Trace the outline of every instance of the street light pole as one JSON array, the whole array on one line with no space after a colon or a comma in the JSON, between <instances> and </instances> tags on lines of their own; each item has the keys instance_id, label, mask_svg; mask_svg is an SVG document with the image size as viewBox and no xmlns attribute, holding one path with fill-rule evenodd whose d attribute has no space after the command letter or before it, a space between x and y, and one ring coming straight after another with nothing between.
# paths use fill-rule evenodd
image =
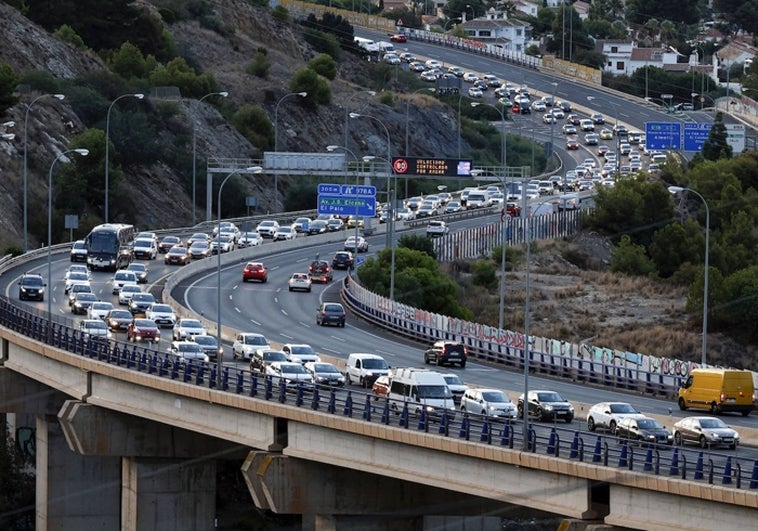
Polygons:
<instances>
[{"instance_id":1,"label":"street light pole","mask_svg":"<svg viewBox=\"0 0 758 531\"><path fill-rule=\"evenodd\" d=\"M275 124L274 122L275 130L275 144L274 151L278 153L278 112L280 104L286 99L293 96L305 97L309 94L304 91L302 92L295 92L286 94L279 99L275 107Z\"/></svg>"},{"instance_id":2,"label":"street light pole","mask_svg":"<svg viewBox=\"0 0 758 531\"><path fill-rule=\"evenodd\" d=\"M221 232L221 200L223 187L230 178L242 172L249 173L260 173L263 169L259 166L253 166L242 169L237 169L228 174L221 183L218 190L217 204L218 212L217 234L219 238L217 250L217 341L219 349L217 355L217 361L216 365L217 369L216 380L217 389L221 388L221 374L223 358L221 346L222 346L221 305L221 242L220 238Z\"/></svg>"},{"instance_id":3,"label":"street light pole","mask_svg":"<svg viewBox=\"0 0 758 531\"><path fill-rule=\"evenodd\" d=\"M51 164L49 169L48 180L48 213L47 242L47 268L48 284L52 287L52 257L51 253L52 241L52 199L53 181L52 179L54 166L60 160L64 158L69 154L76 153L82 156L88 156L89 150L82 148L78 148L65 151L57 155ZM46 293L49 324L48 331L48 337L51 338L52 324L52 297L51 292Z\"/></svg>"},{"instance_id":4,"label":"street light pole","mask_svg":"<svg viewBox=\"0 0 758 531\"><path fill-rule=\"evenodd\" d=\"M355 212L354 216L355 230L355 246L353 259L354 259L353 265L355 268L355 262L357 258L358 249L357 245L359 234L358 208L357 195L356 197ZM330 145L326 148L330 153L338 149L342 149L351 154L356 161L358 160L354 152L344 146ZM359 181L360 176L358 171L356 171L356 183L355 181L356 191L360 184ZM348 168L346 162L345 167L345 179L347 178ZM367 159L364 156L364 161Z\"/></svg>"},{"instance_id":5,"label":"street light pole","mask_svg":"<svg viewBox=\"0 0 758 531\"><path fill-rule=\"evenodd\" d=\"M131 93L125 94L119 96L112 101L107 111L106 124L105 153L105 193L104 216L104 223L108 223L109 219L109 140L110 114L112 109L116 102L123 98L132 97L142 100L144 98L144 94L140 93Z\"/></svg>"},{"instance_id":6,"label":"street light pole","mask_svg":"<svg viewBox=\"0 0 758 531\"><path fill-rule=\"evenodd\" d=\"M349 112L349 103L357 96L363 93L365 93L373 97L376 95L376 92L372 90L366 91L359 91L355 93L346 100L345 105L345 111L344 134L344 146L347 150L348 146L348 142Z\"/></svg>"},{"instance_id":7,"label":"street light pole","mask_svg":"<svg viewBox=\"0 0 758 531\"><path fill-rule=\"evenodd\" d=\"M391 146L391 139L389 131L386 125L377 117L370 115L362 115L358 113L349 113L350 118L357 118L364 116L373 120L380 124L386 133L387 139L387 163L389 168L390 174L387 178L387 189L389 216L388 218L390 239L391 255L390 288L390 300L394 301L395 273L395 245L394 241L395 221L395 211L394 206L390 192L390 176L394 177L394 187L396 192L396 174L392 169Z\"/></svg>"},{"instance_id":8,"label":"street light pole","mask_svg":"<svg viewBox=\"0 0 758 531\"><path fill-rule=\"evenodd\" d=\"M197 224L196 211L196 122L193 118L192 139L192 215L193 225ZM216 95L226 98L228 95L228 91L222 91L220 92L212 92L205 95L198 100L198 103L200 104L208 97Z\"/></svg>"},{"instance_id":9,"label":"street light pole","mask_svg":"<svg viewBox=\"0 0 758 531\"><path fill-rule=\"evenodd\" d=\"M676 194L684 192L689 192L697 196L703 203L705 207L706 213L705 242L704 274L702 332L701 345L701 366L705 368L707 359L707 339L708 307L709 261L709 240L710 216L708 203L702 195L696 191L690 188L675 186L668 186L669 193Z\"/></svg>"},{"instance_id":10,"label":"street light pole","mask_svg":"<svg viewBox=\"0 0 758 531\"><path fill-rule=\"evenodd\" d=\"M24 159L23 166L23 250L25 254L28 249L28 165L27 161L28 139L28 119L30 110L35 103L42 98L49 96L53 97L59 100L63 100L66 96L62 94L43 94L34 99L31 103L26 104L26 108L24 120L24 131L23 154Z\"/></svg>"}]
</instances>

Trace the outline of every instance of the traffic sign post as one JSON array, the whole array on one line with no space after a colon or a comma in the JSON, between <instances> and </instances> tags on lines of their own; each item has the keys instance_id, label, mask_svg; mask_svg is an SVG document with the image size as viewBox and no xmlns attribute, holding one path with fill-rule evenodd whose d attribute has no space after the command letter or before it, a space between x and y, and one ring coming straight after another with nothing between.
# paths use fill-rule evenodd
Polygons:
<instances>
[{"instance_id":1,"label":"traffic sign post","mask_svg":"<svg viewBox=\"0 0 758 531\"><path fill-rule=\"evenodd\" d=\"M646 122L645 127L645 143L647 148L653 150L681 150L681 142L682 130L680 122Z\"/></svg>"}]
</instances>

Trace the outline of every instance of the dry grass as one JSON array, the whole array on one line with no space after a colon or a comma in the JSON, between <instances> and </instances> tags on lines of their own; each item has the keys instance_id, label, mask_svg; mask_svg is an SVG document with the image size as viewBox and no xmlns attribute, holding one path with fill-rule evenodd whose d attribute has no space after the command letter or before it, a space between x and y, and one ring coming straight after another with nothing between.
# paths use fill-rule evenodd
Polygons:
<instances>
[{"instance_id":1,"label":"dry grass","mask_svg":"<svg viewBox=\"0 0 758 531\"><path fill-rule=\"evenodd\" d=\"M599 252L600 245L593 242L584 250L572 242L552 241L532 247L530 334L577 343L584 340L598 346L699 362L701 354L701 332L699 319L691 320L685 311L687 288L653 280L579 268L574 263L584 261L576 255L582 251L593 257L585 261L589 268L604 261ZM499 288L488 290L471 285L470 275L461 272L456 279L463 288L459 301L474 313L474 321L497 326L499 319ZM526 299L525 270L522 253L506 274L506 288L504 320L506 328L520 331L524 330L524 310ZM748 348L712 332L708 337L708 357L710 362L739 367L749 366L756 354L756 349ZM572 257L571 261L562 258L568 249Z\"/></svg>"}]
</instances>

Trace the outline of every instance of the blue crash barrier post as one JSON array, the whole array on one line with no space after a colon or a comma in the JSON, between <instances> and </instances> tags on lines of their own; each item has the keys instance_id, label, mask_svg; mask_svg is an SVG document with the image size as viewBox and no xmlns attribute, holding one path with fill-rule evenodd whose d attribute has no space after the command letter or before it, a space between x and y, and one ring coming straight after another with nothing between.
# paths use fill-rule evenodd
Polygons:
<instances>
[{"instance_id":1,"label":"blue crash barrier post","mask_svg":"<svg viewBox=\"0 0 758 531\"><path fill-rule=\"evenodd\" d=\"M222 367L221 389L225 391L228 391L229 387L229 367L227 366Z\"/></svg>"},{"instance_id":2,"label":"blue crash barrier post","mask_svg":"<svg viewBox=\"0 0 758 531\"><path fill-rule=\"evenodd\" d=\"M643 471L653 471L653 450L652 446L648 446L645 456L645 459L643 465Z\"/></svg>"},{"instance_id":3,"label":"blue crash barrier post","mask_svg":"<svg viewBox=\"0 0 758 531\"><path fill-rule=\"evenodd\" d=\"M407 405L407 403L404 403L404 406L401 412L399 421L399 425L402 427L408 428L409 420L409 413Z\"/></svg>"},{"instance_id":4,"label":"blue crash barrier post","mask_svg":"<svg viewBox=\"0 0 758 531\"><path fill-rule=\"evenodd\" d=\"M681 477L682 479L686 479L687 469L687 457L686 453L682 453L681 457L682 461L681 468Z\"/></svg>"},{"instance_id":5,"label":"blue crash barrier post","mask_svg":"<svg viewBox=\"0 0 758 531\"><path fill-rule=\"evenodd\" d=\"M696 480L702 480L704 475L703 473L704 463L704 455L701 450L698 455L695 466L694 474L693 478Z\"/></svg>"},{"instance_id":6,"label":"blue crash barrier post","mask_svg":"<svg viewBox=\"0 0 758 531\"><path fill-rule=\"evenodd\" d=\"M575 459L578 457L579 449L579 432L575 431L570 448L569 459Z\"/></svg>"},{"instance_id":7,"label":"blue crash barrier post","mask_svg":"<svg viewBox=\"0 0 758 531\"><path fill-rule=\"evenodd\" d=\"M191 361L186 361L183 365L183 381L186 382L190 381L192 376L192 370L193 366Z\"/></svg>"},{"instance_id":8,"label":"blue crash barrier post","mask_svg":"<svg viewBox=\"0 0 758 531\"><path fill-rule=\"evenodd\" d=\"M758 487L758 461L755 461L753 467L751 478L749 485L750 490L751 489L757 489Z\"/></svg>"},{"instance_id":9,"label":"blue crash barrier post","mask_svg":"<svg viewBox=\"0 0 758 531\"><path fill-rule=\"evenodd\" d=\"M619 468L626 468L628 465L628 446L626 440L622 439L621 442L621 447L618 465Z\"/></svg>"},{"instance_id":10,"label":"blue crash barrier post","mask_svg":"<svg viewBox=\"0 0 758 531\"><path fill-rule=\"evenodd\" d=\"M198 367L196 375L195 384L199 386L202 386L204 381L204 374L205 368L204 364L200 364Z\"/></svg>"},{"instance_id":11,"label":"blue crash barrier post","mask_svg":"<svg viewBox=\"0 0 758 531\"><path fill-rule=\"evenodd\" d=\"M140 356L139 358L138 367L138 371L143 372L146 370L147 366L147 354L143 352Z\"/></svg>"},{"instance_id":12,"label":"blue crash barrier post","mask_svg":"<svg viewBox=\"0 0 758 531\"><path fill-rule=\"evenodd\" d=\"M304 392L303 387L301 382L298 382L297 386L296 395L296 399L295 403L296 407L301 407L303 403Z\"/></svg>"},{"instance_id":13,"label":"blue crash barrier post","mask_svg":"<svg viewBox=\"0 0 758 531\"><path fill-rule=\"evenodd\" d=\"M482 426L480 436L480 442L486 442L491 445L491 429L489 420L485 417L483 423L482 421Z\"/></svg>"},{"instance_id":14,"label":"blue crash barrier post","mask_svg":"<svg viewBox=\"0 0 758 531\"><path fill-rule=\"evenodd\" d=\"M459 433L459 438L469 440L470 433L469 418L467 411L463 416Z\"/></svg>"},{"instance_id":15,"label":"blue crash barrier post","mask_svg":"<svg viewBox=\"0 0 758 531\"><path fill-rule=\"evenodd\" d=\"M736 482L735 486L737 489L741 489L742 474L741 469L741 465L739 462L735 462L735 482Z\"/></svg>"},{"instance_id":16,"label":"blue crash barrier post","mask_svg":"<svg viewBox=\"0 0 758 531\"><path fill-rule=\"evenodd\" d=\"M550 455L554 454L556 450L556 430L554 426L551 430L549 437L548 442L546 449L546 454Z\"/></svg>"},{"instance_id":17,"label":"blue crash barrier post","mask_svg":"<svg viewBox=\"0 0 758 531\"><path fill-rule=\"evenodd\" d=\"M530 423L528 431L528 451L535 453L537 446L537 435L535 431Z\"/></svg>"},{"instance_id":18,"label":"blue crash barrier post","mask_svg":"<svg viewBox=\"0 0 758 531\"><path fill-rule=\"evenodd\" d=\"M236 394L242 394L244 387L244 371L238 371L237 373ZM215 382L216 370L215 364L211 365L210 379L209 384L210 382L211 387L215 386Z\"/></svg>"},{"instance_id":19,"label":"blue crash barrier post","mask_svg":"<svg viewBox=\"0 0 758 531\"><path fill-rule=\"evenodd\" d=\"M333 388L330 393L329 403L327 409L328 413L333 414L337 413L336 412L336 392Z\"/></svg>"},{"instance_id":20,"label":"blue crash barrier post","mask_svg":"<svg viewBox=\"0 0 758 531\"><path fill-rule=\"evenodd\" d=\"M726 462L724 466L724 472L722 480L722 484L726 485L732 483L732 477L731 479L732 469L732 457L728 455Z\"/></svg>"},{"instance_id":21,"label":"blue crash barrier post","mask_svg":"<svg viewBox=\"0 0 758 531\"><path fill-rule=\"evenodd\" d=\"M160 361L160 363L158 375L161 377L165 377L168 373L170 363L168 359L164 358Z\"/></svg>"},{"instance_id":22,"label":"blue crash barrier post","mask_svg":"<svg viewBox=\"0 0 758 531\"><path fill-rule=\"evenodd\" d=\"M429 425L429 421L427 412L423 409L419 413L418 425L417 427L418 431L423 431L428 432Z\"/></svg>"},{"instance_id":23,"label":"blue crash barrier post","mask_svg":"<svg viewBox=\"0 0 758 531\"><path fill-rule=\"evenodd\" d=\"M178 377L179 372L180 364L178 359L174 359L171 370L171 376L172 380L176 380Z\"/></svg>"},{"instance_id":24,"label":"blue crash barrier post","mask_svg":"<svg viewBox=\"0 0 758 531\"><path fill-rule=\"evenodd\" d=\"M381 418L381 422L386 425L389 425L390 421L390 415L389 400L385 398Z\"/></svg>"},{"instance_id":25,"label":"blue crash barrier post","mask_svg":"<svg viewBox=\"0 0 758 531\"><path fill-rule=\"evenodd\" d=\"M449 436L449 420L447 411L443 411L440 421L439 426L439 430L438 428L439 433L445 435L446 437Z\"/></svg>"},{"instance_id":26,"label":"blue crash barrier post","mask_svg":"<svg viewBox=\"0 0 758 531\"><path fill-rule=\"evenodd\" d=\"M251 381L250 396L253 397L257 396L258 392L258 385L259 379L257 375L258 374L254 372L252 373L251 374Z\"/></svg>"},{"instance_id":27,"label":"blue crash barrier post","mask_svg":"<svg viewBox=\"0 0 758 531\"><path fill-rule=\"evenodd\" d=\"M371 405L370 401L371 397L367 393L366 398L364 405L364 408L362 416L362 418L368 422L371 422Z\"/></svg>"},{"instance_id":28,"label":"blue crash barrier post","mask_svg":"<svg viewBox=\"0 0 758 531\"><path fill-rule=\"evenodd\" d=\"M265 392L264 396L266 400L271 400L273 396L273 382L270 378L266 378L265 383Z\"/></svg>"},{"instance_id":29,"label":"blue crash barrier post","mask_svg":"<svg viewBox=\"0 0 758 531\"><path fill-rule=\"evenodd\" d=\"M156 373L158 370L158 357L155 353L149 357L149 367L148 371L151 375L152 374Z\"/></svg>"},{"instance_id":30,"label":"blue crash barrier post","mask_svg":"<svg viewBox=\"0 0 758 531\"><path fill-rule=\"evenodd\" d=\"M353 412L353 405L352 392L348 391L343 412L344 416L347 416L352 418Z\"/></svg>"},{"instance_id":31,"label":"blue crash barrier post","mask_svg":"<svg viewBox=\"0 0 758 531\"><path fill-rule=\"evenodd\" d=\"M596 442L594 448L592 462L602 462L602 441L600 436L597 436Z\"/></svg>"},{"instance_id":32,"label":"blue crash barrier post","mask_svg":"<svg viewBox=\"0 0 758 531\"><path fill-rule=\"evenodd\" d=\"M671 457L671 460L669 474L670 476L679 475L679 449L675 447Z\"/></svg>"},{"instance_id":33,"label":"blue crash barrier post","mask_svg":"<svg viewBox=\"0 0 758 531\"><path fill-rule=\"evenodd\" d=\"M510 420L506 420L503 426L501 433L501 443L500 441L501 446L508 446L512 448L513 444L512 428Z\"/></svg>"},{"instance_id":34,"label":"blue crash barrier post","mask_svg":"<svg viewBox=\"0 0 758 531\"><path fill-rule=\"evenodd\" d=\"M320 397L319 394L319 388L317 384L313 389L311 405L311 409L316 410L320 409L319 408Z\"/></svg>"},{"instance_id":35,"label":"blue crash barrier post","mask_svg":"<svg viewBox=\"0 0 758 531\"><path fill-rule=\"evenodd\" d=\"M280 379L278 383L278 401L283 404L286 403L287 386L285 381L284 379Z\"/></svg>"}]
</instances>

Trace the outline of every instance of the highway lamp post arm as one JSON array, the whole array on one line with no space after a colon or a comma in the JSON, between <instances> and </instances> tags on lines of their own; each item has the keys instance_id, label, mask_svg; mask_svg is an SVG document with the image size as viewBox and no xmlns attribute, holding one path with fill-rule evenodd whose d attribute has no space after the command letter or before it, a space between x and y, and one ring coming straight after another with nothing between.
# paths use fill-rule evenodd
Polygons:
<instances>
[{"instance_id":1,"label":"highway lamp post arm","mask_svg":"<svg viewBox=\"0 0 758 531\"><path fill-rule=\"evenodd\" d=\"M221 256L222 252L221 247L221 200L223 187L230 178L244 171L246 173L261 173L263 169L259 166L253 166L242 169L237 169L228 174L221 183L218 190L217 203L218 212L217 215L217 233L216 235L217 243L217 336L218 349L216 364L217 371L216 378L216 383L217 389L221 389L221 374L223 361L222 348L222 322L221 318L222 314L221 307Z\"/></svg>"},{"instance_id":2,"label":"highway lamp post arm","mask_svg":"<svg viewBox=\"0 0 758 531\"><path fill-rule=\"evenodd\" d=\"M52 222L53 170L57 162L66 157L66 155L74 153L84 156L89 155L89 150L82 148L77 148L65 151L57 155L50 166L48 174L48 215L47 238L47 281L50 287L52 287ZM48 339L52 339L52 297L49 290L45 295L47 299L47 307L49 323L48 328Z\"/></svg>"},{"instance_id":3,"label":"highway lamp post arm","mask_svg":"<svg viewBox=\"0 0 758 531\"><path fill-rule=\"evenodd\" d=\"M274 152L278 152L278 112L280 104L286 99L290 97L295 96L305 97L309 94L305 92L294 92L286 94L279 99L275 107L275 120L274 124L275 132L275 141Z\"/></svg>"},{"instance_id":4,"label":"highway lamp post arm","mask_svg":"<svg viewBox=\"0 0 758 531\"><path fill-rule=\"evenodd\" d=\"M359 185L360 173L356 170L355 182L356 190L354 222L355 224L355 243L353 261L353 269L356 265L358 251L357 245L359 234L359 222L357 189ZM338 149L342 149L352 155L356 162L358 159L353 151L344 146L332 145L327 146L327 151L331 152ZM345 168L345 179L347 179L348 167L346 161ZM349 270L347 274L351 274Z\"/></svg>"},{"instance_id":5,"label":"highway lamp post arm","mask_svg":"<svg viewBox=\"0 0 758 531\"><path fill-rule=\"evenodd\" d=\"M708 316L709 272L709 243L710 221L710 213L709 206L704 196L695 190L690 188L675 186L668 186L669 193L676 194L686 192L696 195L702 202L705 208L706 214L705 239L704 274L703 297L702 333L701 344L701 366L706 368L707 358L707 338Z\"/></svg>"},{"instance_id":6,"label":"highway lamp post arm","mask_svg":"<svg viewBox=\"0 0 758 531\"><path fill-rule=\"evenodd\" d=\"M345 110L344 133L344 146L347 151L348 145L348 139L349 117L349 105L352 100L363 92L373 97L376 95L376 92L372 90L366 91L359 91L355 93L351 96L345 101Z\"/></svg>"},{"instance_id":7,"label":"highway lamp post arm","mask_svg":"<svg viewBox=\"0 0 758 531\"><path fill-rule=\"evenodd\" d=\"M26 105L26 109L24 117L23 165L23 250L25 254L28 250L28 159L27 155L28 151L28 122L29 114L33 105L39 100L45 97L50 96L59 100L63 100L66 96L62 94L44 94L39 96Z\"/></svg>"},{"instance_id":8,"label":"highway lamp post arm","mask_svg":"<svg viewBox=\"0 0 758 531\"><path fill-rule=\"evenodd\" d=\"M140 93L131 93L127 94L123 94L115 98L111 103L108 108L106 119L105 157L105 192L104 215L104 223L109 223L109 140L110 116L113 106L120 100L127 97L133 97L141 100L144 98L144 94Z\"/></svg>"},{"instance_id":9,"label":"highway lamp post arm","mask_svg":"<svg viewBox=\"0 0 758 531\"><path fill-rule=\"evenodd\" d=\"M194 226L197 222L196 213L196 128L197 124L193 118L192 137L192 221ZM200 104L208 97L216 95L226 98L228 95L228 91L222 91L220 92L212 92L205 95L198 100L198 104Z\"/></svg>"}]
</instances>

